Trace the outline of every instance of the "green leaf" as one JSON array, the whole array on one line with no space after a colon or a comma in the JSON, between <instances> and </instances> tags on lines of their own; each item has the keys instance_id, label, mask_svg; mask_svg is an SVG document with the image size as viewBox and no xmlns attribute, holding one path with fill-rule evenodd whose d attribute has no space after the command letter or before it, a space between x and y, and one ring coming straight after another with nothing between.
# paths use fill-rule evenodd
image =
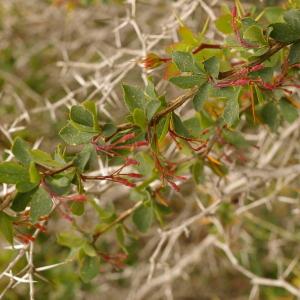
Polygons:
<instances>
[{"instance_id":1,"label":"green leaf","mask_svg":"<svg viewBox=\"0 0 300 300\"><path fill-rule=\"evenodd\" d=\"M13 221L12 217L8 216L8 215L1 211L0 212L0 231L8 242L11 244L13 244Z\"/></svg>"},{"instance_id":2,"label":"green leaf","mask_svg":"<svg viewBox=\"0 0 300 300\"><path fill-rule=\"evenodd\" d=\"M271 37L277 41L284 43L288 43L293 42L299 39L299 33L291 28L288 24L282 23L274 23L276 24L271 24L272 30L270 34Z\"/></svg>"},{"instance_id":3,"label":"green leaf","mask_svg":"<svg viewBox=\"0 0 300 300\"><path fill-rule=\"evenodd\" d=\"M255 58L256 57L260 56L266 53L267 51L268 53L269 48L268 44L264 45L260 45L260 46L253 49L253 57L251 59ZM268 62L273 60L271 59L274 57L270 57L272 58L269 58L269 61L265 61L265 65L268 65ZM269 30L271 30L270 28ZM276 54L275 55L276 57Z\"/></svg>"},{"instance_id":4,"label":"green leaf","mask_svg":"<svg viewBox=\"0 0 300 300\"><path fill-rule=\"evenodd\" d=\"M192 54L188 52L177 51L177 52L172 53L172 59L180 71L185 72L193 72L197 69L195 69L194 60Z\"/></svg>"},{"instance_id":5,"label":"green leaf","mask_svg":"<svg viewBox=\"0 0 300 300\"><path fill-rule=\"evenodd\" d=\"M246 148L250 145L249 143L239 132L227 130L223 130L222 133L224 140L230 144L234 145L235 146L240 149Z\"/></svg>"},{"instance_id":6,"label":"green leaf","mask_svg":"<svg viewBox=\"0 0 300 300\"><path fill-rule=\"evenodd\" d=\"M290 123L294 122L298 117L298 112L296 108L291 104L287 101L283 99L281 99L279 104L280 104L281 113L284 119Z\"/></svg>"},{"instance_id":7,"label":"green leaf","mask_svg":"<svg viewBox=\"0 0 300 300\"><path fill-rule=\"evenodd\" d=\"M214 121L213 121L208 113L204 110L198 113L196 113L196 115L199 121L201 128L204 129L209 127L213 125Z\"/></svg>"},{"instance_id":8,"label":"green leaf","mask_svg":"<svg viewBox=\"0 0 300 300\"><path fill-rule=\"evenodd\" d=\"M55 149L54 154L54 160L55 160L61 163L61 164L65 164L66 163L65 156L66 147L64 145L60 144L58 144Z\"/></svg>"},{"instance_id":9,"label":"green leaf","mask_svg":"<svg viewBox=\"0 0 300 300\"><path fill-rule=\"evenodd\" d=\"M295 64L300 63L300 41L295 43L291 46L290 50L288 60L289 58L289 64Z\"/></svg>"},{"instance_id":10,"label":"green leaf","mask_svg":"<svg viewBox=\"0 0 300 300\"><path fill-rule=\"evenodd\" d=\"M241 19L241 30L245 31L247 28L253 25L257 25L257 22L251 17L245 17Z\"/></svg>"},{"instance_id":11,"label":"green leaf","mask_svg":"<svg viewBox=\"0 0 300 300\"><path fill-rule=\"evenodd\" d=\"M31 159L30 149L28 143L25 142L22 138L18 137L14 140L13 146L12 144L12 152L17 160L19 160L22 164L27 165L30 163Z\"/></svg>"},{"instance_id":12,"label":"green leaf","mask_svg":"<svg viewBox=\"0 0 300 300\"><path fill-rule=\"evenodd\" d=\"M86 109L80 105L75 105L71 107L70 114L70 119L79 124L86 126L93 127L94 125L93 115Z\"/></svg>"},{"instance_id":13,"label":"green leaf","mask_svg":"<svg viewBox=\"0 0 300 300\"><path fill-rule=\"evenodd\" d=\"M201 129L202 131L201 124L199 118L197 114L195 114L195 116L186 120L182 121L186 129L187 128L189 133L194 137L200 137L201 135Z\"/></svg>"},{"instance_id":14,"label":"green leaf","mask_svg":"<svg viewBox=\"0 0 300 300\"><path fill-rule=\"evenodd\" d=\"M147 119L145 114L143 110L139 108L135 108L133 112L133 118L134 124L138 126L145 132L147 129Z\"/></svg>"},{"instance_id":15,"label":"green leaf","mask_svg":"<svg viewBox=\"0 0 300 300\"><path fill-rule=\"evenodd\" d=\"M85 242L86 244L86 240L83 238L76 235L72 232L62 232L57 235L57 243L64 246L71 248L78 248L84 245Z\"/></svg>"},{"instance_id":16,"label":"green leaf","mask_svg":"<svg viewBox=\"0 0 300 300\"><path fill-rule=\"evenodd\" d=\"M235 92L235 89L232 87L223 87L225 88L213 89L211 90L212 96L220 98L226 98L228 99L234 96Z\"/></svg>"},{"instance_id":17,"label":"green leaf","mask_svg":"<svg viewBox=\"0 0 300 300\"><path fill-rule=\"evenodd\" d=\"M84 194L85 192L84 186L81 178L80 174L77 172L74 177L74 182L76 186L77 192L80 194Z\"/></svg>"},{"instance_id":18,"label":"green leaf","mask_svg":"<svg viewBox=\"0 0 300 300\"><path fill-rule=\"evenodd\" d=\"M117 128L114 124L110 123L106 123L108 124L104 124L102 128L102 135L105 137L109 137L113 135L113 134L117 132Z\"/></svg>"},{"instance_id":19,"label":"green leaf","mask_svg":"<svg viewBox=\"0 0 300 300\"><path fill-rule=\"evenodd\" d=\"M198 160L192 167L192 174L193 178L197 184L203 183L204 181L204 164L202 160Z\"/></svg>"},{"instance_id":20,"label":"green leaf","mask_svg":"<svg viewBox=\"0 0 300 300\"><path fill-rule=\"evenodd\" d=\"M62 166L62 164L54 160L49 153L46 152L39 149L35 149L30 151L33 161L38 164L44 166L49 167L53 167L53 168Z\"/></svg>"},{"instance_id":21,"label":"green leaf","mask_svg":"<svg viewBox=\"0 0 300 300\"><path fill-rule=\"evenodd\" d=\"M90 142L95 135L100 134L96 131L97 132L86 132L82 131L76 127L72 121L69 121L66 126L61 129L59 133L61 137L67 144L71 145L75 145L84 144Z\"/></svg>"},{"instance_id":22,"label":"green leaf","mask_svg":"<svg viewBox=\"0 0 300 300\"><path fill-rule=\"evenodd\" d=\"M224 14L226 15L221 15L215 22L216 28L221 32L225 34L229 34L233 32L231 21L232 21L232 17L231 14Z\"/></svg>"},{"instance_id":23,"label":"green leaf","mask_svg":"<svg viewBox=\"0 0 300 300\"><path fill-rule=\"evenodd\" d=\"M92 114L93 118L93 127L98 130L99 130L98 115L97 108L95 102L90 100L87 100L82 103L82 104L86 110L87 110Z\"/></svg>"},{"instance_id":24,"label":"green leaf","mask_svg":"<svg viewBox=\"0 0 300 300\"><path fill-rule=\"evenodd\" d=\"M48 193L42 188L38 188L32 195L30 205L31 209L30 210L30 214L32 222L35 223L41 216L48 215L51 211L53 203Z\"/></svg>"},{"instance_id":25,"label":"green leaf","mask_svg":"<svg viewBox=\"0 0 300 300\"><path fill-rule=\"evenodd\" d=\"M126 104L128 108L131 113L133 112L135 108L139 108L143 109L144 107L145 102L143 90L135 86L123 85L124 99Z\"/></svg>"},{"instance_id":26,"label":"green leaf","mask_svg":"<svg viewBox=\"0 0 300 300\"><path fill-rule=\"evenodd\" d=\"M192 75L190 76L179 76L170 78L170 82L171 82L175 85L183 89L188 89L193 87L197 85L199 86L203 84L203 83L207 81L207 79L205 76L201 75Z\"/></svg>"},{"instance_id":27,"label":"green leaf","mask_svg":"<svg viewBox=\"0 0 300 300\"><path fill-rule=\"evenodd\" d=\"M73 127L77 129L81 132L94 133L98 133L100 132L99 129L97 129L93 127L82 125L71 120L69 121L73 126Z\"/></svg>"},{"instance_id":28,"label":"green leaf","mask_svg":"<svg viewBox=\"0 0 300 300\"><path fill-rule=\"evenodd\" d=\"M97 211L102 222L106 224L108 224L112 222L116 219L116 215L115 210L111 207L107 207L109 208L105 209L99 206L97 206Z\"/></svg>"},{"instance_id":29,"label":"green leaf","mask_svg":"<svg viewBox=\"0 0 300 300\"><path fill-rule=\"evenodd\" d=\"M17 182L16 184L16 188L18 192L23 193L28 192L34 189L39 183L40 182L34 182L36 183L31 182L29 177L29 173L26 173L27 177L24 177L23 181Z\"/></svg>"},{"instance_id":30,"label":"green leaf","mask_svg":"<svg viewBox=\"0 0 300 300\"><path fill-rule=\"evenodd\" d=\"M85 243L83 243L85 244L81 247L84 253L88 256L93 257L97 256L97 253L95 249L92 245L87 242Z\"/></svg>"},{"instance_id":31,"label":"green leaf","mask_svg":"<svg viewBox=\"0 0 300 300\"><path fill-rule=\"evenodd\" d=\"M217 212L218 216L218 217L223 224L229 224L233 222L234 218L234 208L232 204L231 203L223 202L218 208Z\"/></svg>"},{"instance_id":32,"label":"green leaf","mask_svg":"<svg viewBox=\"0 0 300 300\"><path fill-rule=\"evenodd\" d=\"M220 65L219 63L219 59L215 56L213 56L211 57L205 61L204 62L204 67L207 73L214 78L217 78L219 74Z\"/></svg>"},{"instance_id":33,"label":"green leaf","mask_svg":"<svg viewBox=\"0 0 300 300\"><path fill-rule=\"evenodd\" d=\"M74 215L81 216L84 212L84 202L73 202L71 206L71 210Z\"/></svg>"},{"instance_id":34,"label":"green leaf","mask_svg":"<svg viewBox=\"0 0 300 300\"><path fill-rule=\"evenodd\" d=\"M125 240L125 231L123 225L119 224L116 227L116 235L118 243L122 249L126 251Z\"/></svg>"},{"instance_id":35,"label":"green leaf","mask_svg":"<svg viewBox=\"0 0 300 300\"><path fill-rule=\"evenodd\" d=\"M262 28L257 25L251 25L253 26L249 26L245 31L243 35L244 38L250 41L258 42L259 44L266 45L267 43L267 42L263 34Z\"/></svg>"},{"instance_id":36,"label":"green leaf","mask_svg":"<svg viewBox=\"0 0 300 300\"><path fill-rule=\"evenodd\" d=\"M273 28L273 29L270 35L272 38L276 40L284 43L288 43L300 40L300 10L298 9L294 9L292 10L286 11L284 14L284 19L286 23L277 23L269 25Z\"/></svg>"},{"instance_id":37,"label":"green leaf","mask_svg":"<svg viewBox=\"0 0 300 300\"><path fill-rule=\"evenodd\" d=\"M207 100L208 96L208 93L210 88L210 84L207 82L205 83L199 87L199 89L193 99L194 108L198 111L201 111L203 107L204 101Z\"/></svg>"},{"instance_id":38,"label":"green leaf","mask_svg":"<svg viewBox=\"0 0 300 300\"><path fill-rule=\"evenodd\" d=\"M194 46L193 47L190 43L180 42L176 42L178 43L174 43L166 47L166 51L169 53L175 52L176 51L180 51L185 52L190 51L192 50Z\"/></svg>"},{"instance_id":39,"label":"green leaf","mask_svg":"<svg viewBox=\"0 0 300 300\"><path fill-rule=\"evenodd\" d=\"M151 200L151 196L149 192L146 190L140 187L138 187L136 188L131 190L130 193L130 200L135 201L135 202ZM149 173L148 174L148 178L150 178ZM152 175L151 177L153 178ZM147 188L146 186L145 188Z\"/></svg>"},{"instance_id":40,"label":"green leaf","mask_svg":"<svg viewBox=\"0 0 300 300\"><path fill-rule=\"evenodd\" d=\"M148 120L152 120L151 119L158 110L160 108L161 104L161 102L157 100L152 100L148 102L145 109L145 112Z\"/></svg>"},{"instance_id":41,"label":"green leaf","mask_svg":"<svg viewBox=\"0 0 300 300\"><path fill-rule=\"evenodd\" d=\"M134 223L138 229L140 231L144 233L145 232L149 229L152 224L153 220L153 209L154 208L143 205L142 205L134 212L132 218Z\"/></svg>"},{"instance_id":42,"label":"green leaf","mask_svg":"<svg viewBox=\"0 0 300 300\"><path fill-rule=\"evenodd\" d=\"M299 35L300 33L300 9L291 9L293 10L289 10L284 13L284 19L289 26L291 26L291 28L297 32L298 32L298 39L300 39Z\"/></svg>"},{"instance_id":43,"label":"green leaf","mask_svg":"<svg viewBox=\"0 0 300 300\"><path fill-rule=\"evenodd\" d=\"M91 144L85 144L83 148L76 156L74 160L74 164L78 170L79 169L82 173L84 171L86 166L91 158L94 152L95 154L95 149L93 145Z\"/></svg>"},{"instance_id":44,"label":"green leaf","mask_svg":"<svg viewBox=\"0 0 300 300\"><path fill-rule=\"evenodd\" d=\"M267 102L263 107L260 112L260 115L263 122L269 126L271 130L275 131L277 128L279 124L279 118L277 106L272 102Z\"/></svg>"},{"instance_id":45,"label":"green leaf","mask_svg":"<svg viewBox=\"0 0 300 300\"><path fill-rule=\"evenodd\" d=\"M174 130L176 133L184 137L191 137L191 136L188 130L184 125L179 116L174 113L172 113L172 122Z\"/></svg>"},{"instance_id":46,"label":"green leaf","mask_svg":"<svg viewBox=\"0 0 300 300\"><path fill-rule=\"evenodd\" d=\"M164 219L163 221L164 216L165 216L172 213L172 209L171 208L159 203L156 203L154 207L154 214L156 219L157 219L161 226L165 225L164 224Z\"/></svg>"},{"instance_id":47,"label":"green leaf","mask_svg":"<svg viewBox=\"0 0 300 300\"><path fill-rule=\"evenodd\" d=\"M31 200L32 199L32 195L36 192L37 188L25 193L18 192L13 200L12 204L11 209L17 212L23 211L27 206Z\"/></svg>"},{"instance_id":48,"label":"green leaf","mask_svg":"<svg viewBox=\"0 0 300 300\"><path fill-rule=\"evenodd\" d=\"M232 126L239 118L239 104L238 97L240 89L236 90L235 89L235 93L232 96L228 98L225 106L223 114L223 118L225 122L228 126Z\"/></svg>"},{"instance_id":49,"label":"green leaf","mask_svg":"<svg viewBox=\"0 0 300 300\"><path fill-rule=\"evenodd\" d=\"M135 157L135 158L139 163L136 168L137 168L138 172L144 176L146 178L150 177L152 176L152 172L154 168L155 165L153 160L152 158L148 153L144 152L139 152Z\"/></svg>"},{"instance_id":50,"label":"green leaf","mask_svg":"<svg viewBox=\"0 0 300 300\"><path fill-rule=\"evenodd\" d=\"M32 161L31 160L29 167L29 175L30 181L31 183L38 184L40 181L41 177L38 171L34 162Z\"/></svg>"},{"instance_id":51,"label":"green leaf","mask_svg":"<svg viewBox=\"0 0 300 300\"><path fill-rule=\"evenodd\" d=\"M258 71L252 72L249 75L249 77L257 79L257 78L261 78L265 81L267 82L271 82L273 79L274 73L274 69L271 67L266 67L263 69Z\"/></svg>"},{"instance_id":52,"label":"green leaf","mask_svg":"<svg viewBox=\"0 0 300 300\"><path fill-rule=\"evenodd\" d=\"M178 34L180 38L180 40L189 45L195 45L199 44L199 40L196 38L194 34L191 30L191 29L184 25L182 26L180 26L178 30Z\"/></svg>"},{"instance_id":53,"label":"green leaf","mask_svg":"<svg viewBox=\"0 0 300 300\"><path fill-rule=\"evenodd\" d=\"M45 179L46 183L52 191L58 195L62 195L67 193L70 191L71 187L71 182L73 178L74 174L75 173L71 173L67 174L57 174L53 176L47 176Z\"/></svg>"},{"instance_id":54,"label":"green leaf","mask_svg":"<svg viewBox=\"0 0 300 300\"><path fill-rule=\"evenodd\" d=\"M156 100L158 100L158 96L151 78L147 78L147 85L144 92L145 97L147 101Z\"/></svg>"},{"instance_id":55,"label":"green leaf","mask_svg":"<svg viewBox=\"0 0 300 300\"><path fill-rule=\"evenodd\" d=\"M254 86L257 98L259 104L261 104L265 101L264 96L260 89L256 85Z\"/></svg>"},{"instance_id":56,"label":"green leaf","mask_svg":"<svg viewBox=\"0 0 300 300\"><path fill-rule=\"evenodd\" d=\"M81 261L80 270L80 278L81 278L83 282L87 283L91 281L92 279L98 275L99 271L99 259L96 257L84 256L83 260Z\"/></svg>"},{"instance_id":57,"label":"green leaf","mask_svg":"<svg viewBox=\"0 0 300 300\"><path fill-rule=\"evenodd\" d=\"M20 182L29 177L28 172L24 167L17 163L13 162L2 162L0 165L0 183L16 184Z\"/></svg>"},{"instance_id":58,"label":"green leaf","mask_svg":"<svg viewBox=\"0 0 300 300\"><path fill-rule=\"evenodd\" d=\"M163 141L166 136L168 132L170 119L170 115L166 115L168 116L163 118L158 122L157 129L157 134L159 143Z\"/></svg>"},{"instance_id":59,"label":"green leaf","mask_svg":"<svg viewBox=\"0 0 300 300\"><path fill-rule=\"evenodd\" d=\"M285 10L282 8L278 6L273 6L275 7L266 7L265 12L265 16L269 23L283 22L283 14Z\"/></svg>"}]
</instances>

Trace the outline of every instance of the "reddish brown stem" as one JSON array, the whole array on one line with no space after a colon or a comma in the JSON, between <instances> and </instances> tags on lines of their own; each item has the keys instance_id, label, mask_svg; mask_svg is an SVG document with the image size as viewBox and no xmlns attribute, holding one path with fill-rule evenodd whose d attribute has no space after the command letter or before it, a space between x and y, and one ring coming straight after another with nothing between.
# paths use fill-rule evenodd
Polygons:
<instances>
[{"instance_id":1,"label":"reddish brown stem","mask_svg":"<svg viewBox=\"0 0 300 300\"><path fill-rule=\"evenodd\" d=\"M198 54L197 53L204 49L222 49L222 46L217 44L209 44L203 43L201 44L191 52L194 54Z\"/></svg>"},{"instance_id":2,"label":"reddish brown stem","mask_svg":"<svg viewBox=\"0 0 300 300\"><path fill-rule=\"evenodd\" d=\"M206 49L221 49L222 47L221 45L215 44L211 44L203 43L201 44L196 48L192 51L192 54L196 54L200 52L201 50ZM173 59L169 57L165 57L167 58L160 58L160 61L166 63L171 61Z\"/></svg>"},{"instance_id":3,"label":"reddish brown stem","mask_svg":"<svg viewBox=\"0 0 300 300\"><path fill-rule=\"evenodd\" d=\"M52 176L56 174L60 173L70 168L74 167L74 166L73 162L70 163L58 169L47 169L46 173L45 171L44 174L44 175L48 176Z\"/></svg>"}]
</instances>

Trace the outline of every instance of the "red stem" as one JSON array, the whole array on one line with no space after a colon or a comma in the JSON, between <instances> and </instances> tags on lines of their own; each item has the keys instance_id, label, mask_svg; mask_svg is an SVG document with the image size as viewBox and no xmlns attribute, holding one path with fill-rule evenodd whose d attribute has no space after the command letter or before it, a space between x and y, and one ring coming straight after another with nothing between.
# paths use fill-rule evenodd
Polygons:
<instances>
[{"instance_id":1,"label":"red stem","mask_svg":"<svg viewBox=\"0 0 300 300\"><path fill-rule=\"evenodd\" d=\"M194 54L197 54L199 52L203 49L221 49L222 47L221 45L215 44L209 44L203 43L201 44L191 52Z\"/></svg>"}]
</instances>

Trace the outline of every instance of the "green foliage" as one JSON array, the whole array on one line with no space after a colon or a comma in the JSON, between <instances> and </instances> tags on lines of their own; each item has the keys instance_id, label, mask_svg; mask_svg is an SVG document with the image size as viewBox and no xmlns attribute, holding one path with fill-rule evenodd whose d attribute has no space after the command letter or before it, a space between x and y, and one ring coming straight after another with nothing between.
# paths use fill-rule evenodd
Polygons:
<instances>
[{"instance_id":1,"label":"green foliage","mask_svg":"<svg viewBox=\"0 0 300 300\"><path fill-rule=\"evenodd\" d=\"M290 123L294 122L298 117L298 113L297 109L287 101L285 99L281 99L280 103L280 107L281 113L284 119Z\"/></svg>"},{"instance_id":2,"label":"green foliage","mask_svg":"<svg viewBox=\"0 0 300 300\"><path fill-rule=\"evenodd\" d=\"M35 149L30 151L31 156L33 161L38 164L47 167L52 167L50 168L60 167L62 164L54 160L49 153L46 152L39 149Z\"/></svg>"},{"instance_id":3,"label":"green foliage","mask_svg":"<svg viewBox=\"0 0 300 300\"><path fill-rule=\"evenodd\" d=\"M172 121L174 129L175 132L180 135L185 137L189 137L190 135L188 130L185 126L181 120L179 116L174 113L172 115Z\"/></svg>"},{"instance_id":4,"label":"green foliage","mask_svg":"<svg viewBox=\"0 0 300 300\"><path fill-rule=\"evenodd\" d=\"M171 82L175 85L183 89L188 89L198 85L199 86L203 84L206 80L206 79L207 78L202 75L193 75L189 76L182 76L174 77L170 78L170 82Z\"/></svg>"},{"instance_id":5,"label":"green foliage","mask_svg":"<svg viewBox=\"0 0 300 300\"><path fill-rule=\"evenodd\" d=\"M250 41L256 42L261 45L264 46L264 45L268 45L267 41L263 33L263 29L260 26L254 25L250 26L249 26L245 31L243 35L244 38Z\"/></svg>"},{"instance_id":6,"label":"green foliage","mask_svg":"<svg viewBox=\"0 0 300 300\"><path fill-rule=\"evenodd\" d=\"M218 58L214 56L212 56L212 57L205 61L204 62L204 67L206 71L211 77L216 78L218 77L219 73L219 69L220 67Z\"/></svg>"},{"instance_id":7,"label":"green foliage","mask_svg":"<svg viewBox=\"0 0 300 300\"><path fill-rule=\"evenodd\" d=\"M134 124L135 124L140 127L143 131L146 131L147 129L147 118L145 114L142 109L136 108L133 112L133 118Z\"/></svg>"},{"instance_id":8,"label":"green foliage","mask_svg":"<svg viewBox=\"0 0 300 300\"><path fill-rule=\"evenodd\" d=\"M215 22L216 28L221 32L225 34L229 34L233 32L231 24L232 16L229 14L223 14L225 15L221 15Z\"/></svg>"},{"instance_id":9,"label":"green foliage","mask_svg":"<svg viewBox=\"0 0 300 300\"><path fill-rule=\"evenodd\" d=\"M89 144L85 144L83 148L76 156L74 160L74 164L79 171L82 172L84 171L88 163L92 157L95 153L95 150L93 146Z\"/></svg>"},{"instance_id":10,"label":"green foliage","mask_svg":"<svg viewBox=\"0 0 300 300\"><path fill-rule=\"evenodd\" d=\"M31 183L38 185L40 182L41 178L40 174L37 169L35 162L31 161L30 165L29 166L29 178Z\"/></svg>"},{"instance_id":11,"label":"green foliage","mask_svg":"<svg viewBox=\"0 0 300 300\"><path fill-rule=\"evenodd\" d=\"M277 41L285 43L291 43L296 41L299 40L300 30L300 10L290 10L285 12L283 16L285 23L275 23L270 25L272 29L270 36Z\"/></svg>"},{"instance_id":12,"label":"green foliage","mask_svg":"<svg viewBox=\"0 0 300 300\"><path fill-rule=\"evenodd\" d=\"M299 41L295 43L291 46L291 48L289 54L289 63L291 64L295 64L300 63L300 41Z\"/></svg>"},{"instance_id":13,"label":"green foliage","mask_svg":"<svg viewBox=\"0 0 300 300\"><path fill-rule=\"evenodd\" d=\"M72 106L70 112L70 119L76 123L90 127L93 127L94 123L93 121L93 117L91 113L83 107L79 105L74 105L76 106Z\"/></svg>"},{"instance_id":14,"label":"green foliage","mask_svg":"<svg viewBox=\"0 0 300 300\"><path fill-rule=\"evenodd\" d=\"M63 195L69 192L71 187L71 182L73 179L73 175L74 174L70 173L66 175L60 175L60 174L53 176L48 176L44 179L46 183L53 192L58 195ZM80 192L82 191L77 191Z\"/></svg>"},{"instance_id":15,"label":"green foliage","mask_svg":"<svg viewBox=\"0 0 300 300\"><path fill-rule=\"evenodd\" d=\"M196 69L194 59L191 53L179 51L175 52L173 52L172 57L173 60L176 65L180 71L185 72L193 72L198 70Z\"/></svg>"},{"instance_id":16,"label":"green foliage","mask_svg":"<svg viewBox=\"0 0 300 300\"><path fill-rule=\"evenodd\" d=\"M70 111L70 119L64 127L60 130L59 134L66 143L70 145L78 145L88 143L92 138L100 133L100 128L99 128L97 111L94 103L90 101L85 101L81 106L77 105L72 107Z\"/></svg>"},{"instance_id":17,"label":"green foliage","mask_svg":"<svg viewBox=\"0 0 300 300\"><path fill-rule=\"evenodd\" d=\"M271 130L275 131L277 128L279 124L279 118L278 109L276 105L272 102L267 102L262 108L260 114L262 121L269 126Z\"/></svg>"},{"instance_id":18,"label":"green foliage","mask_svg":"<svg viewBox=\"0 0 300 300\"><path fill-rule=\"evenodd\" d=\"M201 111L203 109L204 101L207 100L210 87L210 84L208 83L204 83L204 84L200 86L196 94L193 99L193 103L195 108L197 111Z\"/></svg>"},{"instance_id":19,"label":"green foliage","mask_svg":"<svg viewBox=\"0 0 300 300\"><path fill-rule=\"evenodd\" d=\"M143 90L137 87L127 85L123 85L124 99L126 104L129 111L132 112L137 108L138 108L142 109L144 106L144 95Z\"/></svg>"},{"instance_id":20,"label":"green foliage","mask_svg":"<svg viewBox=\"0 0 300 300\"><path fill-rule=\"evenodd\" d=\"M200 184L204 182L204 165L203 161L199 160L192 166L192 172L193 178L197 184Z\"/></svg>"},{"instance_id":21,"label":"green foliage","mask_svg":"<svg viewBox=\"0 0 300 300\"><path fill-rule=\"evenodd\" d=\"M145 205L141 205L133 214L132 219L138 230L144 233L149 229L152 224L153 220L153 207L151 206Z\"/></svg>"},{"instance_id":22,"label":"green foliage","mask_svg":"<svg viewBox=\"0 0 300 300\"><path fill-rule=\"evenodd\" d=\"M31 162L32 158L30 153L30 149L29 146L22 138L18 137L17 137L14 142L12 146L12 152L17 160L19 160L22 164L27 165Z\"/></svg>"},{"instance_id":23,"label":"green foliage","mask_svg":"<svg viewBox=\"0 0 300 300\"><path fill-rule=\"evenodd\" d=\"M46 190L42 188L38 188L31 196L30 207L31 207L30 214L32 222L35 223L41 216L45 216L49 214L51 211L53 204L51 199L49 195Z\"/></svg>"},{"instance_id":24,"label":"green foliage","mask_svg":"<svg viewBox=\"0 0 300 300\"><path fill-rule=\"evenodd\" d=\"M232 90L232 91L226 102L225 108L224 109L223 118L225 122L228 126L232 126L239 118L239 109L240 111L239 105L238 98L240 90L238 89L234 90Z\"/></svg>"},{"instance_id":25,"label":"green foliage","mask_svg":"<svg viewBox=\"0 0 300 300\"><path fill-rule=\"evenodd\" d=\"M144 87L123 84L124 103L128 110L122 123L119 116L108 117L97 111L94 101L88 100L71 107L66 122L58 134L65 143L57 147L53 154L49 149L32 149L30 144L20 137L14 139L11 149L0 164L0 182L15 190L9 196L9 201L0 213L0 231L7 241L12 244L17 232L42 230L48 219L65 217L70 223L74 231L62 231L57 234L57 247L70 249L69 259L76 261L79 270L77 275L86 285L99 274L100 264L110 263L115 269L129 262L104 251L117 250L126 255L130 253L130 244L142 233L146 233L157 220L158 225L163 226L174 207L177 214L181 206L176 201L176 193L181 193L182 182L186 182L189 189L192 183L203 199L204 206L212 201L205 185L207 178L216 176L225 181L232 167L243 164L247 159L248 152L257 146L245 139L243 132L250 132L264 123L275 133L284 120L291 123L298 119L298 103L295 99L294 88L298 88L300 54L300 16L299 9L284 10L277 7L270 7L260 14L254 9L244 14L239 4L236 18L225 5L215 23L217 30L226 35L223 43L219 44L205 37L208 21L200 33L195 33L182 23L178 31L179 42L169 46L165 55L161 57L157 54L149 55L141 64L147 68L160 67L153 78L148 78ZM227 229L234 223L235 207L225 199L214 214ZM93 187L101 186L103 182L110 183L101 190L101 197L107 189L121 184L124 201L100 200ZM178 96L171 99L164 88L168 81L173 84L171 91ZM89 215L96 213L96 224L90 224ZM109 231L115 234L109 239L102 237ZM164 67L165 75L158 73ZM207 223L212 222L207 215ZM88 182L100 182L93 185Z\"/></svg>"},{"instance_id":26,"label":"green foliage","mask_svg":"<svg viewBox=\"0 0 300 300\"><path fill-rule=\"evenodd\" d=\"M23 193L19 192L16 195L13 200L12 206L11 207L14 211L19 212L24 210L31 200L32 199L32 195L36 192L36 189L33 189L33 190L26 192Z\"/></svg>"},{"instance_id":27,"label":"green foliage","mask_svg":"<svg viewBox=\"0 0 300 300\"><path fill-rule=\"evenodd\" d=\"M224 130L223 132L223 136L225 140L225 141L234 146L240 149L248 148L250 144L245 139L239 132L236 132L228 130Z\"/></svg>"},{"instance_id":28,"label":"green foliage","mask_svg":"<svg viewBox=\"0 0 300 300\"><path fill-rule=\"evenodd\" d=\"M11 244L13 244L13 239L14 235L13 230L13 218L2 212L0 212L0 231L8 242Z\"/></svg>"},{"instance_id":29,"label":"green foliage","mask_svg":"<svg viewBox=\"0 0 300 300\"><path fill-rule=\"evenodd\" d=\"M70 232L62 232L58 234L57 238L57 242L61 245L71 248L79 248L84 245L85 241L86 240L78 236L74 235L74 233Z\"/></svg>"},{"instance_id":30,"label":"green foliage","mask_svg":"<svg viewBox=\"0 0 300 300\"><path fill-rule=\"evenodd\" d=\"M98 131L91 127L81 126L77 124L72 121L69 121L66 126L61 129L60 133L59 133L61 137L67 144L72 145L76 145L88 143L91 139L99 133Z\"/></svg>"},{"instance_id":31,"label":"green foliage","mask_svg":"<svg viewBox=\"0 0 300 300\"><path fill-rule=\"evenodd\" d=\"M81 260L80 267L80 277L83 281L84 282L90 282L93 278L97 276L99 272L99 262L98 258L94 257L84 256L85 257Z\"/></svg>"},{"instance_id":32,"label":"green foliage","mask_svg":"<svg viewBox=\"0 0 300 300\"><path fill-rule=\"evenodd\" d=\"M83 215L85 211L85 207L84 203L80 202L76 202L72 203L71 207L71 211L73 215L78 216L79 216Z\"/></svg>"},{"instance_id":33,"label":"green foliage","mask_svg":"<svg viewBox=\"0 0 300 300\"><path fill-rule=\"evenodd\" d=\"M281 7L277 6L272 6L274 7L266 7L264 11L264 14L266 18L269 23L283 22L283 14L285 10Z\"/></svg>"},{"instance_id":34,"label":"green foliage","mask_svg":"<svg viewBox=\"0 0 300 300\"><path fill-rule=\"evenodd\" d=\"M13 162L2 162L0 165L0 183L16 184L22 182L28 178L28 172L25 167L24 167L17 163Z\"/></svg>"}]
</instances>

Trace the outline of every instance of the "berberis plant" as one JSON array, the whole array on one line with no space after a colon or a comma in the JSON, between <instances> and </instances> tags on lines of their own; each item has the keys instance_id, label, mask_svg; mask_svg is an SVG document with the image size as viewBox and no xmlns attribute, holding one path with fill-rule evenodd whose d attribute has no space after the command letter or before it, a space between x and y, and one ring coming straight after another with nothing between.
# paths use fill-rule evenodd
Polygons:
<instances>
[{"instance_id":1,"label":"berberis plant","mask_svg":"<svg viewBox=\"0 0 300 300\"><path fill-rule=\"evenodd\" d=\"M223 13L214 24L224 38L223 44L206 37L208 21L200 33L195 33L182 22L178 30L179 42L168 46L165 54L150 53L138 62L144 70L155 69L165 79L178 89L179 97L170 100L167 94L158 94L154 78L148 77L146 87L123 84L123 98L128 111L123 123L103 122L95 104L91 99L70 108L68 119L58 134L63 141L52 154L35 148L20 137L16 137L11 148L12 155L0 164L0 182L9 190L0 203L0 230L11 245L23 246L18 255L0 276L4 278L35 241L43 236L51 220L64 219L72 224L72 231L57 232L57 243L71 249L68 260L74 261L74 268L78 268L81 280L88 282L98 275L101 268L108 264L117 269L126 268L126 263L130 264L131 240L144 233L155 223L159 226L166 227L172 208L170 194L181 193L181 186L188 181L193 181L195 185L204 185L207 174L214 174L224 181L228 173L228 164L235 160L236 165L243 165L247 158L247 152L260 151L256 145L245 138L243 133L260 126L267 126L275 133L282 122L294 122L298 117L299 104L296 91L299 87L300 49L300 16L299 1L288 1L284 8L271 7L258 12L255 8L247 12L238 0L232 7L224 9ZM129 189L132 206L121 211L116 211L113 206L103 206L91 189L86 188L91 182L110 183ZM89 231L82 229L79 221L86 209L92 207L98 221ZM119 250L112 253L102 245L108 231L114 232ZM299 291L291 284L285 282L276 284L294 294L299 296ZM171 159L166 154L170 144L176 145L176 150ZM99 159L108 162L101 173L97 171ZM178 109L185 105L193 106L186 116L183 109L178 114ZM31 274L38 279L40 275L34 270ZM10 288L14 283L15 278L11 277Z\"/></svg>"}]
</instances>

